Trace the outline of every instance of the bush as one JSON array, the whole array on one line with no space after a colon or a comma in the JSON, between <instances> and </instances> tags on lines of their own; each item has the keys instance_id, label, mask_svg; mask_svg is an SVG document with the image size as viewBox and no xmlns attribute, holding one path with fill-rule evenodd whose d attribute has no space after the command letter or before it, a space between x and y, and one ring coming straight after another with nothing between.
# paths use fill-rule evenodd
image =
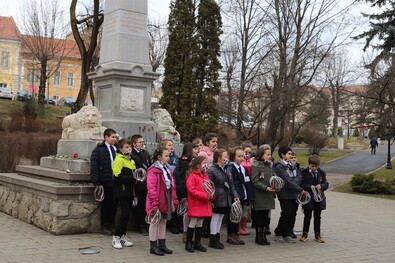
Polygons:
<instances>
[{"instance_id":1,"label":"bush","mask_svg":"<svg viewBox=\"0 0 395 263\"><path fill-rule=\"evenodd\" d=\"M338 127L337 131L337 135L339 136L343 136L343 128L342 127Z\"/></svg>"},{"instance_id":2,"label":"bush","mask_svg":"<svg viewBox=\"0 0 395 263\"><path fill-rule=\"evenodd\" d=\"M305 143L308 145L309 149L309 154L315 154L319 155L319 153L327 144L328 140L328 136L325 135L319 132L317 129L313 128L307 128L302 131L302 133L305 139Z\"/></svg>"},{"instance_id":3,"label":"bush","mask_svg":"<svg viewBox=\"0 0 395 263\"><path fill-rule=\"evenodd\" d=\"M295 143L300 144L304 142L305 140L305 139L304 135L300 134L297 134L295 137Z\"/></svg>"},{"instance_id":4,"label":"bush","mask_svg":"<svg viewBox=\"0 0 395 263\"><path fill-rule=\"evenodd\" d=\"M2 139L2 143L0 145L0 152L5 153L1 159L0 157L0 172L15 172L15 167L19 162L22 156L23 156L31 160L34 165L39 164L41 157L48 156L56 154L57 146L57 142L60 138L59 134L36 133L14 132L1 132L0 135Z\"/></svg>"},{"instance_id":5,"label":"bush","mask_svg":"<svg viewBox=\"0 0 395 263\"><path fill-rule=\"evenodd\" d=\"M373 174L366 175L364 174L354 174L352 178L350 183L353 190L360 193L375 194L393 194L393 190L392 185L390 181L385 181L385 182L378 180L375 179Z\"/></svg>"},{"instance_id":6,"label":"bush","mask_svg":"<svg viewBox=\"0 0 395 263\"><path fill-rule=\"evenodd\" d=\"M357 128L355 128L352 136L355 137L357 137L357 139L360 135L359 129Z\"/></svg>"}]
</instances>

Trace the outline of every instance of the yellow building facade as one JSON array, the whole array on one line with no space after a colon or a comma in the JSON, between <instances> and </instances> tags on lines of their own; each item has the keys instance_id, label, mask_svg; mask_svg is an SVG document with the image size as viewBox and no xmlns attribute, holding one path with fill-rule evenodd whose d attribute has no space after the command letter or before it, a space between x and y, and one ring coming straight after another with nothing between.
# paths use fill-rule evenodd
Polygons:
<instances>
[{"instance_id":1,"label":"yellow building facade","mask_svg":"<svg viewBox=\"0 0 395 263\"><path fill-rule=\"evenodd\" d=\"M0 86L5 86L10 88L15 92L19 90L28 90L33 92L33 94L37 94L40 80L40 71L41 67L39 63L33 59L31 52L24 45L24 40L25 35L20 34L13 17L0 17ZM47 67L47 74L46 93L48 97L58 99L65 97L71 97L76 99L80 88L81 76L80 77L81 65L81 61L79 51L74 40L70 38L65 39L57 39L60 45L65 46L65 51L60 54L55 55L54 59L50 60Z\"/></svg>"}]
</instances>

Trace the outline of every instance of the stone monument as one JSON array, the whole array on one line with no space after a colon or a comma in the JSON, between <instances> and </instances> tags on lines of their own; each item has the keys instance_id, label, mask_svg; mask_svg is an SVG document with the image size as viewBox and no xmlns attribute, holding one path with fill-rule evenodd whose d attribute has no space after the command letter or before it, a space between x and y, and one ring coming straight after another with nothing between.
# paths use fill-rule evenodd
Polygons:
<instances>
[{"instance_id":1,"label":"stone monument","mask_svg":"<svg viewBox=\"0 0 395 263\"><path fill-rule=\"evenodd\" d=\"M166 109L161 108L153 110L152 115L152 119L153 121L156 125L158 140L159 141L163 139L171 139L176 143L180 143L180 135L178 131L174 128L174 123L169 112Z\"/></svg>"},{"instance_id":2,"label":"stone monument","mask_svg":"<svg viewBox=\"0 0 395 263\"><path fill-rule=\"evenodd\" d=\"M150 120L151 110L151 92L152 82L158 78L159 74L153 72L149 62L149 42L147 28L147 11L148 9L146 0L106 0L105 5L105 20L103 24L103 32L101 43L100 61L95 71L89 74L90 79L94 80L96 91L96 104L103 117L103 125L114 129L121 135L129 136L136 133L140 133L149 140L150 134L143 134L142 130L149 131L154 134L154 123Z\"/></svg>"}]
</instances>

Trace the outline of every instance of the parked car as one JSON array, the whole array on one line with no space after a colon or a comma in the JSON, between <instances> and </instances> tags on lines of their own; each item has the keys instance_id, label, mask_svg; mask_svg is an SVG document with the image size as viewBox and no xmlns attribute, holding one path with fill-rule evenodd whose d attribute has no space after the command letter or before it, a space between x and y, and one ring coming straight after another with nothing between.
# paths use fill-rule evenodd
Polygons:
<instances>
[{"instance_id":1,"label":"parked car","mask_svg":"<svg viewBox=\"0 0 395 263\"><path fill-rule=\"evenodd\" d=\"M32 93L29 91L23 90L19 90L17 94L17 100L21 101L25 101L30 100L33 98Z\"/></svg>"},{"instance_id":2,"label":"parked car","mask_svg":"<svg viewBox=\"0 0 395 263\"><path fill-rule=\"evenodd\" d=\"M9 88L4 87L0 87L0 98L11 99L11 101L14 97L13 91Z\"/></svg>"},{"instance_id":3,"label":"parked car","mask_svg":"<svg viewBox=\"0 0 395 263\"><path fill-rule=\"evenodd\" d=\"M60 99L59 98L58 105L64 106L63 105L65 106L69 106L70 108L73 104L74 102L75 104L75 99L71 97L64 97Z\"/></svg>"}]
</instances>

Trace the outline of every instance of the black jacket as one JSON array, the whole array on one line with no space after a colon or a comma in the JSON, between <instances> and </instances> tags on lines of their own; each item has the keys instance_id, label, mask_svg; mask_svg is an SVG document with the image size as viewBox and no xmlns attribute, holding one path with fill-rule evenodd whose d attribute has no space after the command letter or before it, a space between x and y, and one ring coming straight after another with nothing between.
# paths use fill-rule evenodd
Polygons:
<instances>
[{"instance_id":1,"label":"black jacket","mask_svg":"<svg viewBox=\"0 0 395 263\"><path fill-rule=\"evenodd\" d=\"M112 166L111 160L110 153L104 141L96 147L92 152L91 157L91 163L90 161L91 168L90 170L92 182L96 185L100 185L112 187L113 185L113 174L111 164Z\"/></svg>"},{"instance_id":2,"label":"black jacket","mask_svg":"<svg viewBox=\"0 0 395 263\"><path fill-rule=\"evenodd\" d=\"M137 152L136 149L133 148L130 156L131 158L134 162L136 166L136 169L140 168L144 168L146 171L150 167L152 163L151 162L150 156L148 152L144 150L140 150L140 153ZM136 185L135 186L136 195L140 196L141 198L145 198L145 196L147 193L147 189L146 180ZM143 166L143 160L141 156L143 153L146 158L148 164L146 168L144 164Z\"/></svg>"},{"instance_id":3,"label":"black jacket","mask_svg":"<svg viewBox=\"0 0 395 263\"><path fill-rule=\"evenodd\" d=\"M176 183L176 188L177 196L178 200L182 200L182 199L187 197L186 182L186 173L189 167L190 160L186 157L185 156L180 158L178 163L173 173Z\"/></svg>"},{"instance_id":4,"label":"black jacket","mask_svg":"<svg viewBox=\"0 0 395 263\"><path fill-rule=\"evenodd\" d=\"M314 209L314 204L315 202L313 197L313 193L311 188L312 184L314 186L318 184L322 185L321 186L321 190L326 192L327 188L328 190L329 184L326 179L326 172L318 168L317 178L315 178L308 167L302 171L302 186L304 190L308 191L311 196L311 198L310 202L305 205L303 205L303 208L310 209ZM318 203L321 210L325 210L326 208L326 198L324 198L324 200Z\"/></svg>"}]
</instances>

